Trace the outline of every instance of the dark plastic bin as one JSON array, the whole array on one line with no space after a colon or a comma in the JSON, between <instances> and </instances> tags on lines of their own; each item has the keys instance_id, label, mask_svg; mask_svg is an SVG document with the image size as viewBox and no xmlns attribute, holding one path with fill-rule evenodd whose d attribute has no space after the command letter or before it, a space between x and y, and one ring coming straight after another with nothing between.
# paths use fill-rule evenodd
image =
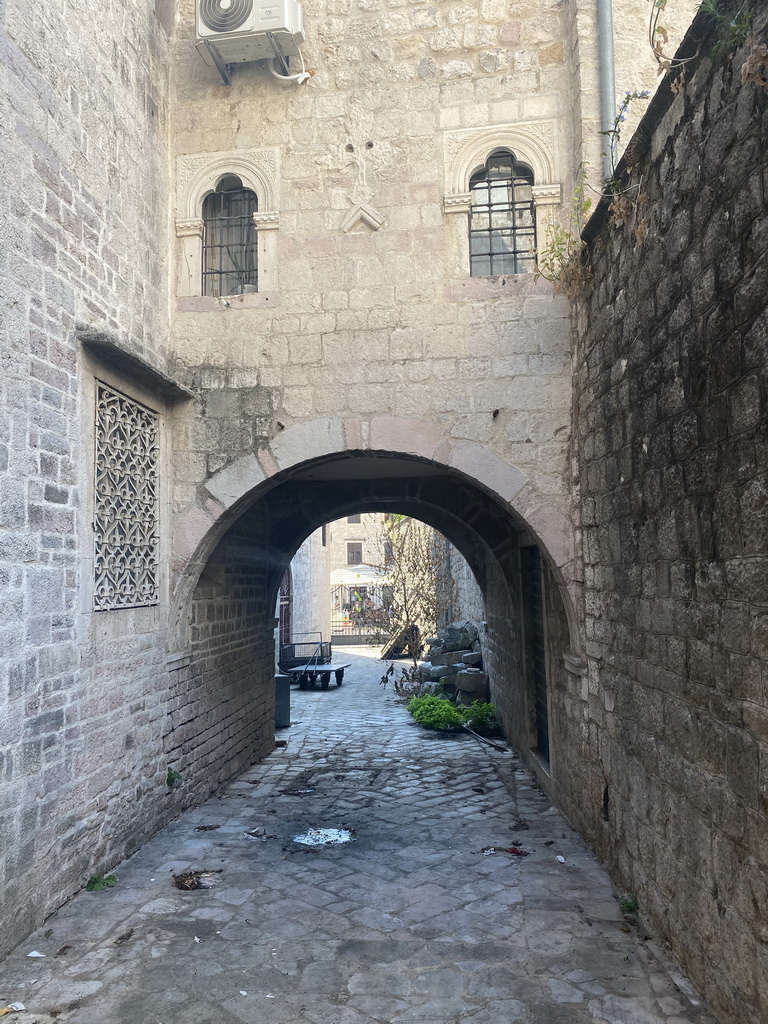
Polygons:
<instances>
[{"instance_id":1,"label":"dark plastic bin","mask_svg":"<svg viewBox=\"0 0 768 1024\"><path fill-rule=\"evenodd\" d=\"M286 728L290 726L290 686L291 678L288 674L279 673L275 675L275 706L274 721L276 729Z\"/></svg>"}]
</instances>

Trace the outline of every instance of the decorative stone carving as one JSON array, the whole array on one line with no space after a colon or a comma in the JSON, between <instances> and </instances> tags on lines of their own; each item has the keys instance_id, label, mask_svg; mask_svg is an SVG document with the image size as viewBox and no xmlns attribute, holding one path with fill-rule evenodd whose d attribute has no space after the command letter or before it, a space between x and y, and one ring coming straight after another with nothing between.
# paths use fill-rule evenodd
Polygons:
<instances>
[{"instance_id":1,"label":"decorative stone carving","mask_svg":"<svg viewBox=\"0 0 768 1024\"><path fill-rule=\"evenodd\" d=\"M471 204L471 193L467 192L466 193L450 194L445 195L443 200L444 210L445 213L459 213L466 214L470 212Z\"/></svg>"},{"instance_id":2,"label":"decorative stone carving","mask_svg":"<svg viewBox=\"0 0 768 1024\"><path fill-rule=\"evenodd\" d=\"M446 195L455 195L468 192L470 176L483 165L488 156L494 149L503 148L510 149L519 160L531 166L536 184L551 184L557 180L554 161L555 145L555 121L543 121L491 126L480 128L454 130L446 133L445 140L446 174Z\"/></svg>"},{"instance_id":3,"label":"decorative stone carving","mask_svg":"<svg viewBox=\"0 0 768 1024\"><path fill-rule=\"evenodd\" d=\"M279 225L279 214L276 212L264 212L258 211L253 214L253 221L259 231L278 229Z\"/></svg>"},{"instance_id":4,"label":"decorative stone carving","mask_svg":"<svg viewBox=\"0 0 768 1024\"><path fill-rule=\"evenodd\" d=\"M384 217L373 208L363 202L354 207L346 216L340 224L340 228L343 232L348 233L354 230L358 225L362 224L371 230L376 231L380 228L384 221Z\"/></svg>"},{"instance_id":5,"label":"decorative stone carving","mask_svg":"<svg viewBox=\"0 0 768 1024\"><path fill-rule=\"evenodd\" d=\"M182 238L190 237L201 238L203 233L203 220L200 218L193 218L189 220L177 220L175 224L176 233L177 237Z\"/></svg>"},{"instance_id":6,"label":"decorative stone carving","mask_svg":"<svg viewBox=\"0 0 768 1024\"><path fill-rule=\"evenodd\" d=\"M94 560L95 576L94 607L96 611L156 605L159 601L158 562L158 417L156 413L97 380L96 395L96 418L94 531L95 535Z\"/></svg>"},{"instance_id":7,"label":"decorative stone carving","mask_svg":"<svg viewBox=\"0 0 768 1024\"><path fill-rule=\"evenodd\" d=\"M177 158L176 191L177 208L176 233L181 242L179 247L178 294L185 297L200 295L202 289L201 242L203 227L201 215L203 201L216 187L224 175L237 175L245 187L252 190L258 196L258 212L253 216L258 232L273 231L279 227L279 150L274 148L257 150L240 150L181 156ZM259 290L275 290L276 239L267 235L259 243Z\"/></svg>"},{"instance_id":8,"label":"decorative stone carving","mask_svg":"<svg viewBox=\"0 0 768 1024\"><path fill-rule=\"evenodd\" d=\"M237 175L245 187L252 190L258 195L260 211L275 211L279 209L279 153L276 149L240 150L181 156L177 158L177 218L184 220L199 218L203 200L213 190L224 175Z\"/></svg>"}]
</instances>

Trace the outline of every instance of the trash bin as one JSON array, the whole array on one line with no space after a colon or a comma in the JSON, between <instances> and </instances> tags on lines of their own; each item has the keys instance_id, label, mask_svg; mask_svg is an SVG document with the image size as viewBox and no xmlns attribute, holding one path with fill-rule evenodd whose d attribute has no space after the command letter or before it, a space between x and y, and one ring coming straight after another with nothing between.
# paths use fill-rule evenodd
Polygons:
<instances>
[{"instance_id":1,"label":"trash bin","mask_svg":"<svg viewBox=\"0 0 768 1024\"><path fill-rule=\"evenodd\" d=\"M290 726L290 685L291 677L287 674L279 673L275 675L275 704L274 721L276 729L286 728Z\"/></svg>"}]
</instances>

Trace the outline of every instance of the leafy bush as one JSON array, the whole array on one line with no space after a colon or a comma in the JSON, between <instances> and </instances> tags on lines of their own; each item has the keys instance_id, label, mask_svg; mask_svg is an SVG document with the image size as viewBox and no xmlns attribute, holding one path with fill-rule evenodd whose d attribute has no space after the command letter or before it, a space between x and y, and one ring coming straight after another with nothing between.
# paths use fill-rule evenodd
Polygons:
<instances>
[{"instance_id":1,"label":"leafy bush","mask_svg":"<svg viewBox=\"0 0 768 1024\"><path fill-rule=\"evenodd\" d=\"M622 914L636 914L639 909L639 902L636 894L627 894L621 898L619 903Z\"/></svg>"},{"instance_id":2,"label":"leafy bush","mask_svg":"<svg viewBox=\"0 0 768 1024\"><path fill-rule=\"evenodd\" d=\"M87 892L99 891L103 891L104 889L114 887L117 881L114 875L101 876L99 875L92 875L85 887Z\"/></svg>"},{"instance_id":3,"label":"leafy bush","mask_svg":"<svg viewBox=\"0 0 768 1024\"><path fill-rule=\"evenodd\" d=\"M488 703L482 703L474 700L471 705L460 710L466 725L478 733L491 734L499 731L499 727L495 712L494 704Z\"/></svg>"},{"instance_id":4,"label":"leafy bush","mask_svg":"<svg viewBox=\"0 0 768 1024\"><path fill-rule=\"evenodd\" d=\"M435 696L423 696L421 697L412 697L407 705L407 709L411 714L416 722L424 727L444 731L458 731L462 727L464 719L460 710L452 704L450 700Z\"/></svg>"},{"instance_id":5,"label":"leafy bush","mask_svg":"<svg viewBox=\"0 0 768 1024\"><path fill-rule=\"evenodd\" d=\"M447 697L433 696L413 696L406 706L417 723L425 727L445 731L458 731L465 724L479 733L493 733L499 730L493 704L475 701L468 707L455 706Z\"/></svg>"}]
</instances>

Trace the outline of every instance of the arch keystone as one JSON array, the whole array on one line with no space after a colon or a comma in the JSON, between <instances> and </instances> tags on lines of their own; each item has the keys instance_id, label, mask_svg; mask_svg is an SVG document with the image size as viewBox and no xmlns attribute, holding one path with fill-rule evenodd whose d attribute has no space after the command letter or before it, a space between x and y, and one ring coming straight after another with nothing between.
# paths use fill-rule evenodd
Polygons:
<instances>
[{"instance_id":1,"label":"arch keystone","mask_svg":"<svg viewBox=\"0 0 768 1024\"><path fill-rule=\"evenodd\" d=\"M516 467L508 463L495 453L478 445L468 442L459 442L454 445L448 464L498 494L503 500L510 502L529 482L527 477Z\"/></svg>"},{"instance_id":2,"label":"arch keystone","mask_svg":"<svg viewBox=\"0 0 768 1024\"><path fill-rule=\"evenodd\" d=\"M294 424L288 427L273 439L270 445L271 454L279 468L284 470L303 462L344 451L344 436L342 419L334 417L322 417Z\"/></svg>"},{"instance_id":3,"label":"arch keystone","mask_svg":"<svg viewBox=\"0 0 768 1024\"><path fill-rule=\"evenodd\" d=\"M443 429L441 425L429 420L415 417L401 417L386 415L373 417L370 427L370 449L375 450L384 450L413 455L419 457L432 459L437 448L443 438Z\"/></svg>"},{"instance_id":4,"label":"arch keystone","mask_svg":"<svg viewBox=\"0 0 768 1024\"><path fill-rule=\"evenodd\" d=\"M267 477L254 454L249 453L215 473L205 484L207 490L226 510L245 494L263 481Z\"/></svg>"}]
</instances>

